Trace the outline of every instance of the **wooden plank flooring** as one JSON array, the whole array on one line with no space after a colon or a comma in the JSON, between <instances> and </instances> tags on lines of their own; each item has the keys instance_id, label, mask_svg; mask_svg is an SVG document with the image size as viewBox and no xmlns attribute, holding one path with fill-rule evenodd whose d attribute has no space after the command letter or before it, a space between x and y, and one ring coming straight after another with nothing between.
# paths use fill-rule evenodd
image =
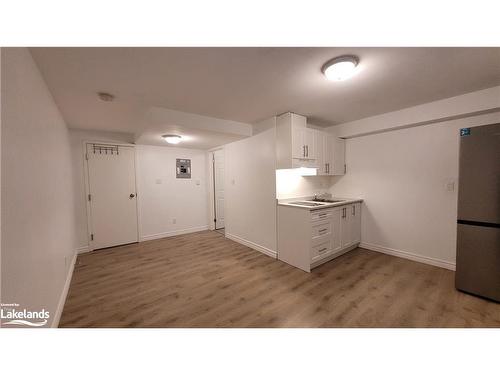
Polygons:
<instances>
[{"instance_id":1,"label":"wooden plank flooring","mask_svg":"<svg viewBox=\"0 0 500 375\"><path fill-rule=\"evenodd\" d=\"M60 327L500 327L500 304L456 291L454 287L454 272L358 248L315 269L309 274L227 239L216 232L206 231L102 250L78 256L68 296L60 322Z\"/></svg>"}]
</instances>

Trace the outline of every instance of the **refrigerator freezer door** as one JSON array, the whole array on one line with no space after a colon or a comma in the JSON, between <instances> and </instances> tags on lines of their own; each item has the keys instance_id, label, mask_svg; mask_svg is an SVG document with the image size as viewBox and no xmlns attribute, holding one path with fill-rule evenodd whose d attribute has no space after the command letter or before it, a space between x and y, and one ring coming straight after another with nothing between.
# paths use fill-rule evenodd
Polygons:
<instances>
[{"instance_id":1,"label":"refrigerator freezer door","mask_svg":"<svg viewBox=\"0 0 500 375\"><path fill-rule=\"evenodd\" d=\"M459 224L457 229L457 246L456 288L463 291L485 297L500 302L500 228L496 228Z\"/></svg>"},{"instance_id":2,"label":"refrigerator freezer door","mask_svg":"<svg viewBox=\"0 0 500 375\"><path fill-rule=\"evenodd\" d=\"M490 125L470 128L470 134L460 137L460 160L458 199L458 219L462 220L500 224L500 124Z\"/></svg>"}]
</instances>

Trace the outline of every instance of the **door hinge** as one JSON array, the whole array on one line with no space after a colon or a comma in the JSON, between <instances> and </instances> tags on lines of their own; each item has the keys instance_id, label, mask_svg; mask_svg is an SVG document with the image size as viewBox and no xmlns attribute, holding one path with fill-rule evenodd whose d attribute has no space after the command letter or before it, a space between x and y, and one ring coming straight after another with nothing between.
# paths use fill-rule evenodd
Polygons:
<instances>
[{"instance_id":1,"label":"door hinge","mask_svg":"<svg viewBox=\"0 0 500 375\"><path fill-rule=\"evenodd\" d=\"M94 239L94 234L91 234L90 237L91 237L91 241L95 240Z\"/></svg>"},{"instance_id":2,"label":"door hinge","mask_svg":"<svg viewBox=\"0 0 500 375\"><path fill-rule=\"evenodd\" d=\"M91 201L91 194L88 194L88 201Z\"/></svg>"},{"instance_id":3,"label":"door hinge","mask_svg":"<svg viewBox=\"0 0 500 375\"><path fill-rule=\"evenodd\" d=\"M216 222L216 218L214 218L213 222L214 220L214 224Z\"/></svg>"}]
</instances>

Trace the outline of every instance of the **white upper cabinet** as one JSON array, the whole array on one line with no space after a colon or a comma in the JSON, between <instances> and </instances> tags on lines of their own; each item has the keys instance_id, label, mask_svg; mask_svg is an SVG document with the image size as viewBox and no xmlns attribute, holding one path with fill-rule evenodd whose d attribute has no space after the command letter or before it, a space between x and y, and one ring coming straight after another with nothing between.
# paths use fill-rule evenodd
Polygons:
<instances>
[{"instance_id":1,"label":"white upper cabinet","mask_svg":"<svg viewBox=\"0 0 500 375\"><path fill-rule=\"evenodd\" d=\"M276 128L276 141L277 163L277 169L285 169L301 167L310 167L315 168L316 164L314 130L306 127L306 117L292 113L286 113L277 117Z\"/></svg>"},{"instance_id":2,"label":"white upper cabinet","mask_svg":"<svg viewBox=\"0 0 500 375\"><path fill-rule=\"evenodd\" d=\"M303 116L288 112L277 117L276 128L277 169L287 169L301 167L317 168L319 175L341 175L345 173L345 140L336 137L331 134L307 127L307 119Z\"/></svg>"},{"instance_id":3,"label":"white upper cabinet","mask_svg":"<svg viewBox=\"0 0 500 375\"><path fill-rule=\"evenodd\" d=\"M343 175L345 172L345 140L328 133L319 131L316 131L315 138L317 162L318 168L318 175Z\"/></svg>"},{"instance_id":4,"label":"white upper cabinet","mask_svg":"<svg viewBox=\"0 0 500 375\"><path fill-rule=\"evenodd\" d=\"M317 172L318 175L327 175L327 166L325 148L326 137L326 133L319 131L315 131L315 148L316 152L318 169Z\"/></svg>"},{"instance_id":5,"label":"white upper cabinet","mask_svg":"<svg viewBox=\"0 0 500 375\"><path fill-rule=\"evenodd\" d=\"M329 165L329 174L334 175L343 175L346 173L345 154L345 139L340 138L330 135L331 139L330 144L332 148L331 151L331 155L332 159L330 161L331 165Z\"/></svg>"}]
</instances>

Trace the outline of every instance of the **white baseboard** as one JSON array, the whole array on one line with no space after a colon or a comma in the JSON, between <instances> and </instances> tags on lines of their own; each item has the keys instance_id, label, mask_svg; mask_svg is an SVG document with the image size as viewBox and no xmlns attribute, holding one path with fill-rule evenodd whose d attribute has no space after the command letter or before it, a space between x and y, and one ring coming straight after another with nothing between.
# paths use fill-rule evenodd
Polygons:
<instances>
[{"instance_id":1,"label":"white baseboard","mask_svg":"<svg viewBox=\"0 0 500 375\"><path fill-rule=\"evenodd\" d=\"M225 233L225 237L229 239L234 241L251 248L271 257L276 259L277 257L277 252L255 243L247 240L235 235L233 235L229 233Z\"/></svg>"},{"instance_id":2,"label":"white baseboard","mask_svg":"<svg viewBox=\"0 0 500 375\"><path fill-rule=\"evenodd\" d=\"M76 249L77 254L86 253L86 252L90 252L90 250L89 246L83 246Z\"/></svg>"},{"instance_id":3,"label":"white baseboard","mask_svg":"<svg viewBox=\"0 0 500 375\"><path fill-rule=\"evenodd\" d=\"M57 328L63 311L67 296L72 278L77 257L78 253L79 252L75 251L68 271L64 287L59 299L58 305L54 317L52 321L51 328Z\"/></svg>"},{"instance_id":4,"label":"white baseboard","mask_svg":"<svg viewBox=\"0 0 500 375\"><path fill-rule=\"evenodd\" d=\"M456 265L455 263L438 259L407 252L405 251L389 248L373 244L362 242L359 247L379 252L390 255L407 259L414 261L431 265L455 271Z\"/></svg>"},{"instance_id":5,"label":"white baseboard","mask_svg":"<svg viewBox=\"0 0 500 375\"><path fill-rule=\"evenodd\" d=\"M167 232L160 233L151 235L145 235L140 237L140 242L163 238L168 237L184 234L192 233L200 231L208 230L208 225L204 225L206 226L195 227L186 229Z\"/></svg>"}]
</instances>

